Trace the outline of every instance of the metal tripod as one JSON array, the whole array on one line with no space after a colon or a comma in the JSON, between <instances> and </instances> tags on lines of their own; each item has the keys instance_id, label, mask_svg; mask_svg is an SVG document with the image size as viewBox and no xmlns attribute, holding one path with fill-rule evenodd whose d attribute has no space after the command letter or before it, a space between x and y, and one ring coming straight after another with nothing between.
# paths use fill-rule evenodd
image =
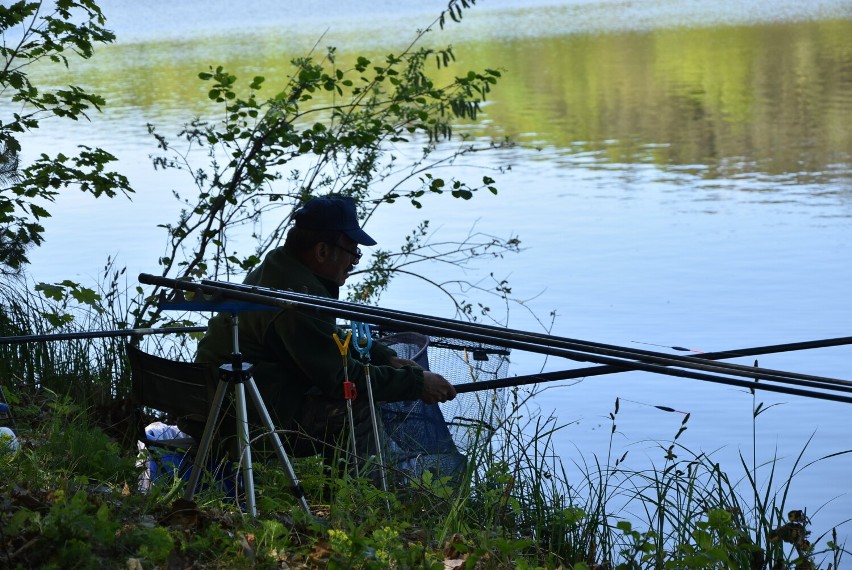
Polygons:
<instances>
[{"instance_id":1,"label":"metal tripod","mask_svg":"<svg viewBox=\"0 0 852 570\"><path fill-rule=\"evenodd\" d=\"M267 435L292 484L292 492L306 513L311 515L301 484L297 477L263 400L257 388L251 373L252 365L244 362L239 351L238 332L238 318L236 313L232 313L233 327L233 352L231 356L231 363L220 366L220 379L208 415L205 427L199 447L199 452L193 465L184 498L191 499L197 487L211 447L215 426L219 419L227 388L233 387L235 396L237 432L247 510L252 517L256 516L256 507L252 459L245 396L246 387Z\"/></svg>"}]
</instances>

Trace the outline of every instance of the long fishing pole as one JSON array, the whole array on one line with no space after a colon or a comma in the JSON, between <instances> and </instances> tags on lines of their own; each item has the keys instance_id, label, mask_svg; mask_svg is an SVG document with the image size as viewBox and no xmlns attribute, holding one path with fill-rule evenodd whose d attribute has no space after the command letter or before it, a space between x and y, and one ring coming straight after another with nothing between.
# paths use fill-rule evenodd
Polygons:
<instances>
[{"instance_id":1,"label":"long fishing pole","mask_svg":"<svg viewBox=\"0 0 852 570\"><path fill-rule=\"evenodd\" d=\"M722 373L778 382L790 381L791 377L807 377L828 385L845 382L833 379L734 365L710 367L693 357L669 356L647 351L631 351L597 343L587 343L484 325L475 325L398 311L391 312L373 307L318 297L210 281L196 283L143 274L138 277L142 283L160 285L180 290L234 299L283 308L304 307L319 311L330 312L342 318L358 319L398 330L403 329L495 344L495 339L500 339L505 347L560 356L579 361L589 361L619 367L728 384L749 388L757 388L847 401L846 397L827 394L804 392L782 387L739 381L719 376L670 367L682 367L718 371ZM536 339L543 337L550 342L545 344L520 339ZM589 352L581 352L564 346L574 347L579 345ZM638 360L625 363L625 354ZM614 353L623 359L606 355Z\"/></svg>"},{"instance_id":2,"label":"long fishing pole","mask_svg":"<svg viewBox=\"0 0 852 570\"><path fill-rule=\"evenodd\" d=\"M139 335L159 335L181 333L206 332L207 326L189 326L187 327L170 327L148 328L120 329L100 331L86 331L70 333L60 333L33 335L26 335L6 337L0 337L0 345L29 343L30 342L46 342L68 340L72 340Z\"/></svg>"},{"instance_id":3,"label":"long fishing pole","mask_svg":"<svg viewBox=\"0 0 852 570\"><path fill-rule=\"evenodd\" d=\"M737 364L697 362L695 358L690 356L671 355L646 350L632 349L606 344L502 328L491 325L467 323L419 314L400 311L393 311L326 298L249 286L211 281L202 281L205 286L250 294L257 294L287 301L293 304L326 310L347 318L362 318L366 314L379 324L399 328L403 323L408 329L441 334L467 340L475 339L487 343L496 343L495 339L501 339L506 347L565 357L573 360L596 362L600 364L616 364L620 361L602 359L602 356L633 359L664 366L673 366L778 382L825 388L833 388L839 385L852 385L849 381L770 369L762 369L758 372L752 367Z\"/></svg>"},{"instance_id":4,"label":"long fishing pole","mask_svg":"<svg viewBox=\"0 0 852 570\"><path fill-rule=\"evenodd\" d=\"M467 383L455 386L457 392L462 393L490 389L495 389L533 384L567 380L624 372L633 369L629 365L621 366L614 366L607 365L548 372L505 378ZM704 352L692 357L700 359L715 360L779 353L847 345L852 344L852 337L836 337L834 338L762 346L723 351ZM844 389L836 388L839 390L852 392L852 388Z\"/></svg>"},{"instance_id":5,"label":"long fishing pole","mask_svg":"<svg viewBox=\"0 0 852 570\"><path fill-rule=\"evenodd\" d=\"M587 368L528 375L500 379L480 381L453 385L457 393L464 393L503 388L581 378L591 376L621 372L637 369L629 366L616 367L612 366L588 367ZM852 403L852 397L833 393L808 390L780 385L767 384L721 377L717 376L698 378L699 376L672 374L676 376L682 376L754 390L761 390L814 398L845 403Z\"/></svg>"},{"instance_id":6,"label":"long fishing pole","mask_svg":"<svg viewBox=\"0 0 852 570\"><path fill-rule=\"evenodd\" d=\"M287 301L283 306L301 306L331 312L341 317L360 318L367 314L373 322L395 328L401 328L493 343L500 338L507 347L565 357L573 360L597 362L603 364L621 364L620 360L600 356L637 359L644 365L649 363L688 368L761 379L765 381L790 382L792 378L805 379L833 386L837 380L807 375L764 369L757 374L752 367L723 363L712 364L700 363L689 357L665 355L660 353L555 337L538 333L531 333L485 325L467 323L401 311L389 311L384 309L307 295L227 283L205 281L201 283L214 293L228 291L246 294L241 298L269 304L269 298ZM175 283L180 288L191 291L192 287L185 282ZM164 278L150 278L154 280L171 281ZM644 370L659 371L658 367ZM634 368L643 368L634 363ZM543 338L547 344L541 344Z\"/></svg>"}]
</instances>

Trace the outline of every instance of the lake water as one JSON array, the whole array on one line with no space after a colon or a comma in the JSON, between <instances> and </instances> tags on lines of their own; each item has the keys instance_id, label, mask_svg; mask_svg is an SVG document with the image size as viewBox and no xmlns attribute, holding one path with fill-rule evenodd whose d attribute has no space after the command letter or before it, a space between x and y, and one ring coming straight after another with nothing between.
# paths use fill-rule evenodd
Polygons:
<instances>
[{"instance_id":1,"label":"lake water","mask_svg":"<svg viewBox=\"0 0 852 570\"><path fill-rule=\"evenodd\" d=\"M496 178L501 194L477 198L472 205L435 202L414 213L400 206L375 217L367 228L382 244L399 243L420 218L430 218L442 239L458 239L472 230L500 236L519 235L525 251L491 266L484 263L466 276L472 281L508 275L515 295L540 317L556 312L553 334L638 348L679 345L709 351L852 335L852 40L852 5L848 1L541 1L485 1L430 41L453 44L461 69L497 66L505 71L471 136L512 136L520 145L480 160L479 167L513 166ZM169 194L188 182L170 173L154 172L147 157L155 148L144 132L148 121L171 133L194 115L207 112L202 84L193 78L210 65L221 63L238 76L286 77L287 60L310 49L319 39L342 50L381 54L404 44L415 28L426 26L446 2L335 2L252 2L235 13L230 2L103 2L104 10L119 38L118 44L99 51L93 61L75 67L74 81L103 92L110 104L93 122L41 130L28 138L24 148L48 152L86 142L115 151L137 192L132 202L100 203L70 194L60 199L47 226L47 244L33 253L31 274L35 280L94 279L109 254L130 274L155 271L166 240L156 224L174 220L178 209ZM568 467L606 452L614 401L621 398L613 456L629 451L634 467L658 462L684 416L653 408L664 405L691 414L687 431L677 440L691 451L711 453L735 478L744 476L738 455L758 464L779 457L778 470L785 477L804 448L804 464L850 448L852 406L766 392L754 398L744 390L672 377L631 373L596 377L546 390L536 401L544 415L555 413L566 426L557 436L557 450ZM852 517L852 458L847 455L813 463L796 476L785 508L807 509L816 537ZM852 347L842 347L760 357L764 367L852 380ZM383 307L452 316L445 300L417 280L399 280L382 300ZM559 369L575 365L518 352L512 356L511 375ZM510 328L540 331L538 323L524 309L511 309ZM759 402L774 406L752 421L752 408ZM433 267L435 280L456 278Z\"/></svg>"}]
</instances>

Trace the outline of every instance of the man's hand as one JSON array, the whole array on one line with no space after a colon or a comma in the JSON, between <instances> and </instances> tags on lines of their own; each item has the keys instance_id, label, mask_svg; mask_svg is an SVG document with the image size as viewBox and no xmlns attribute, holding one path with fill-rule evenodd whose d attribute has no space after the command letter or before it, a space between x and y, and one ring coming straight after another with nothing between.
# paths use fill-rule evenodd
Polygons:
<instances>
[{"instance_id":1,"label":"man's hand","mask_svg":"<svg viewBox=\"0 0 852 570\"><path fill-rule=\"evenodd\" d=\"M432 404L440 402L445 402L454 399L456 395L455 388L441 375L430 371L424 370L424 381L423 390L420 399L427 404ZM420 367L415 361L394 356L389 359L388 364L395 368L400 368L404 366Z\"/></svg>"},{"instance_id":2,"label":"man's hand","mask_svg":"<svg viewBox=\"0 0 852 570\"><path fill-rule=\"evenodd\" d=\"M456 395L456 389L441 375L433 372L424 370L424 380L423 391L420 398L425 404L431 404L448 401L454 399Z\"/></svg>"}]
</instances>

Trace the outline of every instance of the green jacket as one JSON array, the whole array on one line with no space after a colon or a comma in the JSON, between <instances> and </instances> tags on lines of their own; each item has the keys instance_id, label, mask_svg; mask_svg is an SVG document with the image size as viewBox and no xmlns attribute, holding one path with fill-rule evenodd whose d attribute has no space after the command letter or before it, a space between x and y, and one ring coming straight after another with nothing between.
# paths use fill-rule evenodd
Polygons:
<instances>
[{"instance_id":1,"label":"green jacket","mask_svg":"<svg viewBox=\"0 0 852 570\"><path fill-rule=\"evenodd\" d=\"M238 313L239 348L244 362L253 364L253 376L270 412L280 426L297 417L303 396L309 393L343 401L343 359L332 335L336 332L342 342L346 334L338 329L334 316L309 309L282 309ZM336 285L313 274L306 266L279 247L269 252L262 263L247 275L245 284L338 299L339 289ZM417 400L423 391L423 369L408 366L397 369L386 365L389 358L396 355L393 350L374 341L370 355L371 364L370 371L374 398L378 401ZM210 319L207 333L199 343L196 360L218 366L229 361L233 348L231 315L221 313ZM345 362L349 380L355 383L359 397L367 397L365 369L351 343Z\"/></svg>"}]
</instances>

